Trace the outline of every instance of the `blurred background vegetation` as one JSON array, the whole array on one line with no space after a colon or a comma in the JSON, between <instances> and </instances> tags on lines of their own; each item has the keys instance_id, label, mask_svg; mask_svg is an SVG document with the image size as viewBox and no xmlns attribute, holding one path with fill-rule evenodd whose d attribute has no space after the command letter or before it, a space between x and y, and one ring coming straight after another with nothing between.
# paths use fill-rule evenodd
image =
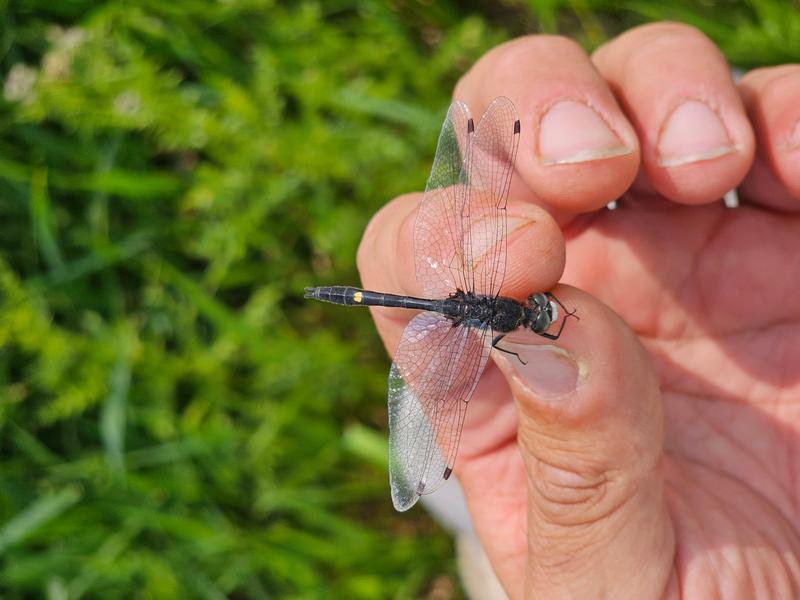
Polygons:
<instances>
[{"instance_id":1,"label":"blurred background vegetation","mask_svg":"<svg viewBox=\"0 0 800 600\"><path fill-rule=\"evenodd\" d=\"M423 187L439 125L455 80L485 50L512 36L539 31L571 34L589 49L627 27L664 17L696 24L742 68L800 59L800 19L797 4L772 0L681 2L574 0L482 2L198 0L6 0L1 2L2 88L0 103L0 595L5 598L374 598L461 597L450 540L420 509L398 516L390 506L385 463L385 381L388 363L367 313L300 301L304 285L358 282L353 259L362 230L373 212L389 197Z\"/></svg>"}]
</instances>

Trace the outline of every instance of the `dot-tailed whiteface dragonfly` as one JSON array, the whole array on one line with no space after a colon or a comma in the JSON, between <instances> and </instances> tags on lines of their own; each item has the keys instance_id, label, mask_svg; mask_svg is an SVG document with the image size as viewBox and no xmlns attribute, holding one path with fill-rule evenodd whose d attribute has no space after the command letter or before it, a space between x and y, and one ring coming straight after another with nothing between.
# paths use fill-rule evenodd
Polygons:
<instances>
[{"instance_id":1,"label":"dot-tailed whiteface dragonfly","mask_svg":"<svg viewBox=\"0 0 800 600\"><path fill-rule=\"evenodd\" d=\"M435 491L452 473L467 407L493 348L522 358L499 345L504 336L521 326L549 339L558 339L566 321L566 316L555 334L547 331L558 319L560 302L549 292L530 294L525 303L500 295L506 268L506 205L521 130L515 107L508 98L495 98L476 126L464 102L452 102L440 133L433 165L417 215L413 234L416 277L426 298L383 293L344 286L306 288L305 297L347 306L381 306L420 310L403 332L389 375L389 461L392 501L398 511L408 510L422 495Z\"/></svg>"}]
</instances>

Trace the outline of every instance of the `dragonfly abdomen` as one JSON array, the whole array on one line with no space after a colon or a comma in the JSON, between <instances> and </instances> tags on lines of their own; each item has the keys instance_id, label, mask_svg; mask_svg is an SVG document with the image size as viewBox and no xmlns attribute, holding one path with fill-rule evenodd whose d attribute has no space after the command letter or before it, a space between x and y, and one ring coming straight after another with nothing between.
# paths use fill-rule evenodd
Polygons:
<instances>
[{"instance_id":1,"label":"dragonfly abdomen","mask_svg":"<svg viewBox=\"0 0 800 600\"><path fill-rule=\"evenodd\" d=\"M327 287L306 287L304 297L341 305L354 306L379 306L411 309L439 311L442 304L441 300L424 299L365 290L348 286L331 286Z\"/></svg>"}]
</instances>

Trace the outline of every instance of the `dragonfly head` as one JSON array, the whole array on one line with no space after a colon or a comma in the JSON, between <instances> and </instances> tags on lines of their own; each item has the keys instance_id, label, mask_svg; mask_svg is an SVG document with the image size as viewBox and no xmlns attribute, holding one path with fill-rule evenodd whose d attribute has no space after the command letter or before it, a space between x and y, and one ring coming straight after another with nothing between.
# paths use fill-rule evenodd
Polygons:
<instances>
[{"instance_id":1,"label":"dragonfly head","mask_svg":"<svg viewBox=\"0 0 800 600\"><path fill-rule=\"evenodd\" d=\"M558 318L558 307L556 303L548 293L537 293L529 296L526 311L526 318L532 331L537 334L545 332Z\"/></svg>"}]
</instances>

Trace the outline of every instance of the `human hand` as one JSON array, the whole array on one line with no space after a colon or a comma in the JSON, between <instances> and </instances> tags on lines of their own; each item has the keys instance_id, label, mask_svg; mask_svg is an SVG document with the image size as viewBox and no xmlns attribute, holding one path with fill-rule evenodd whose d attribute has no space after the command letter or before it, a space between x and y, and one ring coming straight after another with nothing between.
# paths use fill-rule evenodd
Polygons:
<instances>
[{"instance_id":1,"label":"human hand","mask_svg":"<svg viewBox=\"0 0 800 600\"><path fill-rule=\"evenodd\" d=\"M800 125L800 66L754 70L735 85L723 56L705 36L687 26L661 23L630 30L588 56L575 43L560 37L534 36L512 41L489 52L460 80L453 97L465 101L477 118L495 96L509 96L520 113L522 132L509 202L508 266L503 294L523 299L532 292L553 289L557 297L580 316L555 344L519 330L505 339L504 347L520 354L527 364L495 351L470 404L455 469L464 490L477 533L500 580L511 598L797 597L800 593ZM376 215L364 236L358 261L365 288L419 296L411 253L414 218L421 194L396 198ZM392 353L411 314L398 310L372 309L380 333ZM718 198L738 185L742 207L727 210ZM605 211L605 203L622 196L620 210Z\"/></svg>"}]
</instances>

